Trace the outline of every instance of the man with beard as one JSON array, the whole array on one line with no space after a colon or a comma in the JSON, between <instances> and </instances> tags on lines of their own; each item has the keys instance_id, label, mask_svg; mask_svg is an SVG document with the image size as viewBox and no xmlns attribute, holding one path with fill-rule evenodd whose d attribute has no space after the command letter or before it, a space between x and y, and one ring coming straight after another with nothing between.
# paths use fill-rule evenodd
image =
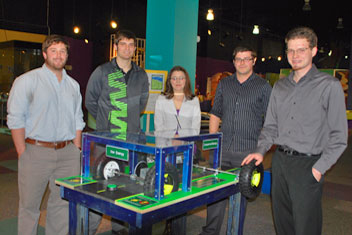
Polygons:
<instances>
[{"instance_id":1,"label":"man with beard","mask_svg":"<svg viewBox=\"0 0 352 235\"><path fill-rule=\"evenodd\" d=\"M64 67L67 61L69 45L64 37L57 35L49 35L42 44L43 55L45 62L41 68L37 68L22 75L16 79L11 89L8 104L7 124L10 129L19 160L18 165L19 202L18 225L18 234L25 235L36 235L40 213L40 205L47 185L49 185L50 193L48 201L46 219L46 234L68 234L68 202L61 199L59 186L55 185L55 179L79 174L80 162L81 132L85 125L81 106L82 100L78 83L66 73Z\"/></svg>"}]
</instances>

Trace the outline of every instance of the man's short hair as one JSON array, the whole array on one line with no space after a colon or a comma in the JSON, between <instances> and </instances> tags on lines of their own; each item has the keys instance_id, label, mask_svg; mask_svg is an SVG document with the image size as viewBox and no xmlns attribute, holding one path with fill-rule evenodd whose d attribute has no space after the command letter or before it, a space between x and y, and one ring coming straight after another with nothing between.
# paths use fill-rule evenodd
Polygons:
<instances>
[{"instance_id":1,"label":"man's short hair","mask_svg":"<svg viewBox=\"0 0 352 235\"><path fill-rule=\"evenodd\" d=\"M287 46L288 41L294 39L307 39L309 43L310 48L312 48L317 47L318 39L316 34L311 28L307 27L296 27L288 32L285 38L285 42Z\"/></svg>"},{"instance_id":2,"label":"man's short hair","mask_svg":"<svg viewBox=\"0 0 352 235\"><path fill-rule=\"evenodd\" d=\"M254 51L251 47L247 46L238 46L234 49L233 54L233 59L234 59L236 55L240 52L244 52L249 51L251 52L251 56L254 58L257 58L257 54L256 51Z\"/></svg>"},{"instance_id":3,"label":"man's short hair","mask_svg":"<svg viewBox=\"0 0 352 235\"><path fill-rule=\"evenodd\" d=\"M136 36L132 31L126 30L120 30L115 34L115 38L114 43L117 45L121 39L125 38L129 39L133 39L134 41L135 47L137 44L137 40Z\"/></svg>"},{"instance_id":4,"label":"man's short hair","mask_svg":"<svg viewBox=\"0 0 352 235\"><path fill-rule=\"evenodd\" d=\"M42 44L42 51L46 53L48 48L53 44L60 43L60 42L64 44L66 46L67 52L68 54L70 46L67 40L63 36L55 34L51 34L53 35L48 35Z\"/></svg>"}]
</instances>

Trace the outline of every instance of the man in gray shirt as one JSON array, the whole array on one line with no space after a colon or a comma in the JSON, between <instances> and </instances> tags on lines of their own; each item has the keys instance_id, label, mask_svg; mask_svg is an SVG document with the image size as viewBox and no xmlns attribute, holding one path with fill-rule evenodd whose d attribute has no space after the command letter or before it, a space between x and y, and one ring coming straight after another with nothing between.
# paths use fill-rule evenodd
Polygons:
<instances>
[{"instance_id":1,"label":"man in gray shirt","mask_svg":"<svg viewBox=\"0 0 352 235\"><path fill-rule=\"evenodd\" d=\"M321 204L323 176L326 172L340 157L347 145L348 132L344 94L339 80L327 74L318 71L312 61L317 52L317 37L311 28L299 27L290 31L285 38L287 49L287 57L293 71L288 76L277 81L272 92L263 129L260 135L256 151L245 158L241 165L246 164L255 159L258 166L263 160L263 156L273 144L277 145L272 161L272 203L274 219L277 234L321 234L322 228L322 208Z\"/></svg>"}]
</instances>

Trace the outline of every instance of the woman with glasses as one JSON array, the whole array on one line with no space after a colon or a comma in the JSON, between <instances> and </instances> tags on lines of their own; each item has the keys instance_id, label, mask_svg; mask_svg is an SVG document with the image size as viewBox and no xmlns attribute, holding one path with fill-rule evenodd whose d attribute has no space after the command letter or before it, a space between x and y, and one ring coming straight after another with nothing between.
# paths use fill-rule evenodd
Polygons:
<instances>
[{"instance_id":1,"label":"woman with glasses","mask_svg":"<svg viewBox=\"0 0 352 235\"><path fill-rule=\"evenodd\" d=\"M171 135L172 138L187 133L192 133L192 135L197 135L200 131L201 114L199 101L198 97L192 93L189 75L187 71L182 66L174 66L169 73L166 81L165 90L157 99L155 108L154 123L156 133L164 132ZM167 222L164 234L180 234L180 232L185 225L185 215L181 215L168 221ZM175 161L178 162L179 155Z\"/></svg>"},{"instance_id":2,"label":"woman with glasses","mask_svg":"<svg viewBox=\"0 0 352 235\"><path fill-rule=\"evenodd\" d=\"M194 129L197 135L200 131L201 114L199 100L193 93L192 95L190 80L188 72L182 66L174 66L169 73L166 82L165 90L157 99L155 109L154 123L155 131L174 130L175 137L176 135L177 137L181 129Z\"/></svg>"}]
</instances>

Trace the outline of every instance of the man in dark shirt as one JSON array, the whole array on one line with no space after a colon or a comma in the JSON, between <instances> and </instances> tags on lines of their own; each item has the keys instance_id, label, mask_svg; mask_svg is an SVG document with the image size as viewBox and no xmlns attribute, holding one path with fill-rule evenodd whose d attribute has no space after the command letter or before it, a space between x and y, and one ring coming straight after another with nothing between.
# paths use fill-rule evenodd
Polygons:
<instances>
[{"instance_id":1,"label":"man in dark shirt","mask_svg":"<svg viewBox=\"0 0 352 235\"><path fill-rule=\"evenodd\" d=\"M98 66L90 76L87 86L85 100L85 105L88 111L96 119L96 129L99 131L109 131L121 134L118 136L125 136L124 133L129 132L140 132L140 115L144 110L147 103L149 92L149 87L148 78L146 72L132 61L136 48L137 40L133 32L126 30L121 30L116 33L114 47L117 52L117 56L110 61Z\"/></svg>"},{"instance_id":2,"label":"man in dark shirt","mask_svg":"<svg viewBox=\"0 0 352 235\"><path fill-rule=\"evenodd\" d=\"M126 30L121 30L116 33L114 45L117 55L112 60L97 67L91 75L88 82L85 99L85 104L88 111L96 120L96 131L109 131L115 133L119 133L118 138L125 140L127 136L127 132L140 133L140 116L146 106L149 93L149 87L148 78L146 72L131 60L136 50L137 40L133 32ZM89 234L95 234L102 217L99 213L92 211L89 216ZM121 230L121 226L112 219L112 227L113 233ZM99 156L101 152L105 151L105 147L97 146L94 152L95 156Z\"/></svg>"},{"instance_id":3,"label":"man in dark shirt","mask_svg":"<svg viewBox=\"0 0 352 235\"><path fill-rule=\"evenodd\" d=\"M247 47L238 47L234 50L233 57L233 62L236 69L236 73L228 77L222 79L218 84L213 106L211 112L210 118L209 133L218 133L221 119L221 130L223 133L223 140L221 168L225 170L240 166L243 159L252 151L256 148L259 134L264 122L265 115L268 104L271 91L271 87L268 82L261 78L252 71L256 61L256 53L251 49ZM201 234L219 234L223 220L227 204L227 200L223 200L208 206L207 213L207 223Z\"/></svg>"},{"instance_id":4,"label":"man in dark shirt","mask_svg":"<svg viewBox=\"0 0 352 235\"><path fill-rule=\"evenodd\" d=\"M339 80L327 74L318 71L312 61L317 52L317 37L312 29L305 27L299 27L290 31L285 38L287 49L287 57L293 71L288 76L277 81L273 89L268 108L265 123L260 135L256 152L247 156L242 164L247 164L255 159L257 164L262 163L264 154L273 144L277 145L272 161L272 204L275 226L277 234L308 234L321 234L322 228L322 208L321 204L323 176L328 169L336 162L346 148L348 134L344 94Z\"/></svg>"}]
</instances>

